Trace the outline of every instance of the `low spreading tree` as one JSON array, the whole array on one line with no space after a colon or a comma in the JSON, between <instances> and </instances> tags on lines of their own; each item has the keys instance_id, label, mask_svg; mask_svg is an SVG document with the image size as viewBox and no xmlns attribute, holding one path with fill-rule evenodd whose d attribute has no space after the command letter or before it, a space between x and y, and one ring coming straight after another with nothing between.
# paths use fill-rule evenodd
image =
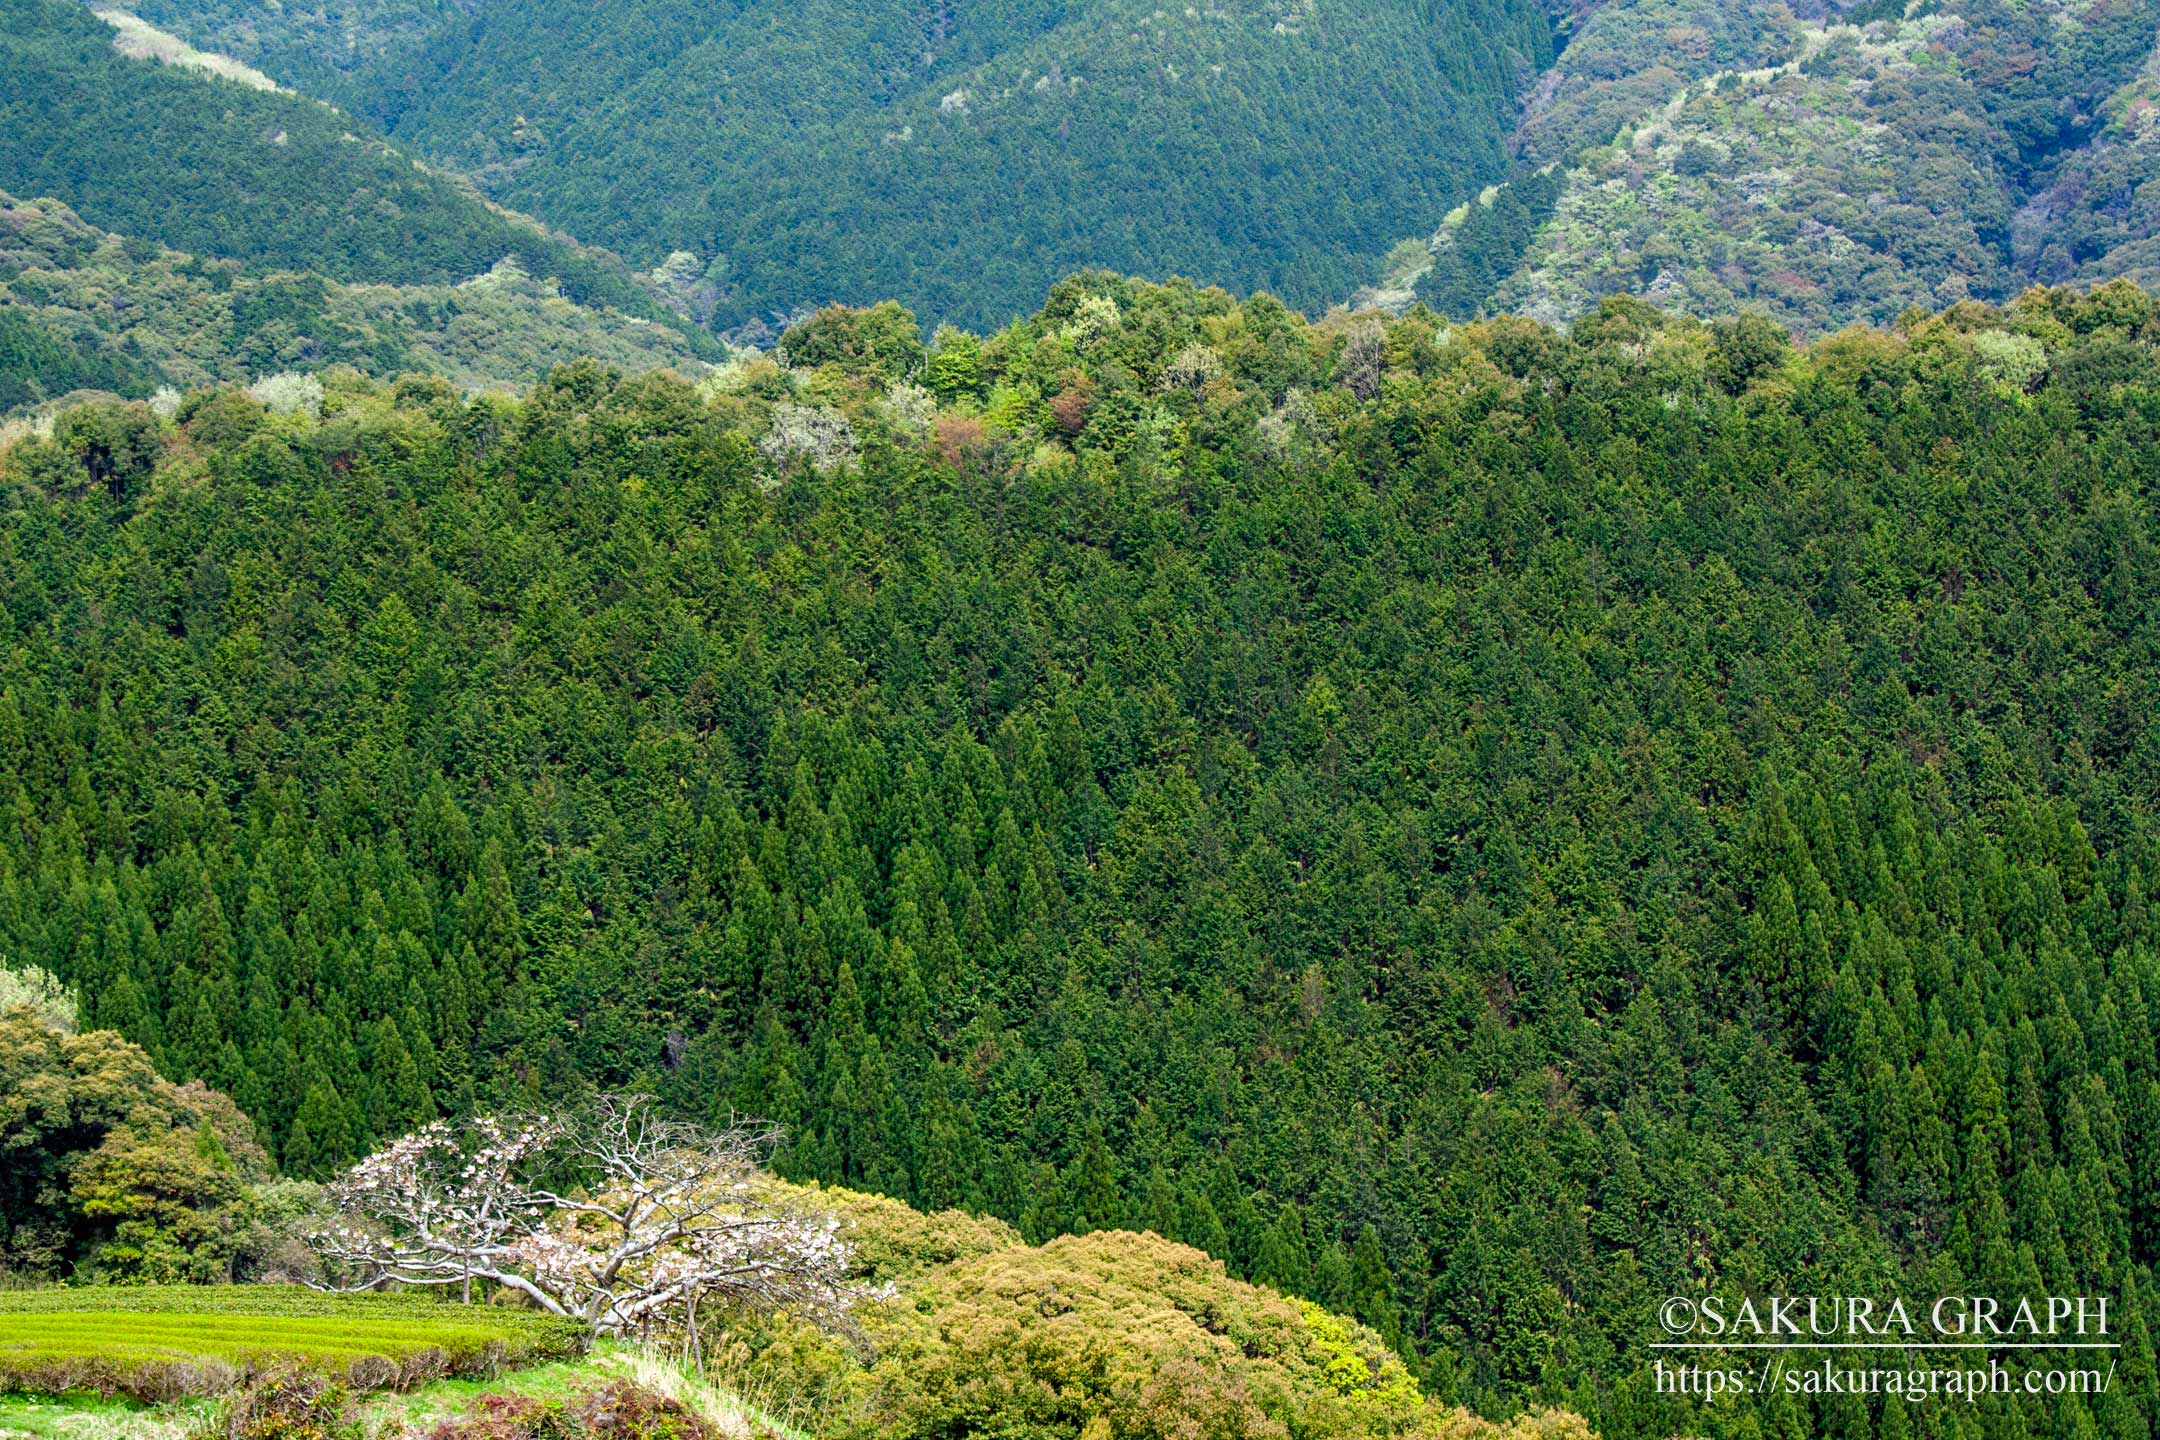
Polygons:
<instances>
[{"instance_id":1,"label":"low spreading tree","mask_svg":"<svg viewBox=\"0 0 2160 1440\"><path fill-rule=\"evenodd\" d=\"M601 1334L625 1334L674 1326L695 1335L702 1304L748 1313L786 1312L827 1325L844 1326L859 1289L847 1280L851 1256L834 1216L812 1212L788 1201L763 1170L778 1132L752 1123L710 1129L665 1118L642 1096L603 1094L571 1113L490 1116L426 1125L362 1161L327 1188L336 1217L310 1234L333 1288L368 1288L382 1284L459 1287L468 1299L474 1279L515 1290L551 1313L583 1320Z\"/></svg>"}]
</instances>

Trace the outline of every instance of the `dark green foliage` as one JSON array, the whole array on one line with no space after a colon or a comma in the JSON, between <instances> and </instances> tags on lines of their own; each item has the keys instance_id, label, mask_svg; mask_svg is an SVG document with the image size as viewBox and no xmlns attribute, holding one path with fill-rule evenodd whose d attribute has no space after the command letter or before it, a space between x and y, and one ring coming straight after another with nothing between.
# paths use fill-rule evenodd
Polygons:
<instances>
[{"instance_id":1,"label":"dark green foliage","mask_svg":"<svg viewBox=\"0 0 2160 1440\"><path fill-rule=\"evenodd\" d=\"M139 395L147 392L149 376L142 367L112 349L94 334L69 334L15 306L0 304L0 413L87 388Z\"/></svg>"},{"instance_id":2,"label":"dark green foliage","mask_svg":"<svg viewBox=\"0 0 2160 1440\"><path fill-rule=\"evenodd\" d=\"M1415 288L1418 299L1446 317L1468 318L1482 314L1496 286L1516 269L1561 192L1565 176L1558 168L1521 172L1496 187L1491 202L1468 204L1460 223L1444 226L1435 245L1433 264Z\"/></svg>"},{"instance_id":3,"label":"dark green foliage","mask_svg":"<svg viewBox=\"0 0 2160 1440\"><path fill-rule=\"evenodd\" d=\"M1712 324L1713 349L1708 374L1730 394L1742 394L1754 380L1774 372L1790 354L1790 339L1777 324L1758 314L1746 314L1720 319Z\"/></svg>"},{"instance_id":4,"label":"dark green foliage","mask_svg":"<svg viewBox=\"0 0 2160 1440\"><path fill-rule=\"evenodd\" d=\"M514 256L532 273L558 277L571 299L657 316L663 313L617 262L545 234L537 226L490 210L474 194L319 103L122 56L113 47L110 27L70 0L0 0L0 187L27 197L60 198L94 225L206 256L240 259L273 268L316 271L333 279L425 283L464 280Z\"/></svg>"},{"instance_id":5,"label":"dark green foliage","mask_svg":"<svg viewBox=\"0 0 2160 1440\"><path fill-rule=\"evenodd\" d=\"M1711 329L1613 301L1567 336L1524 322L1304 321L1275 301L1089 275L1058 285L1038 316L982 341L940 340L950 406L920 442L887 424L875 373L751 366L715 389L567 367L518 405L418 384L335 393L320 424L207 400L162 433L168 455L130 508L13 465L0 540L0 950L78 985L88 1023L121 1027L169 1071L229 1089L294 1171L320 1175L431 1112L636 1082L700 1116L741 1109L785 1123L784 1172L996 1213L1030 1237L1142 1223L1369 1320L1454 1399L1488 1410L1565 1400L1612 1437L1894 1434L1898 1419L1784 1404L1696 1407L1647 1386L1656 1300L1677 1291L2110 1293L2132 1331L2124 1365L2152 1374L2144 1306L2160 1241L2158 732L2160 411L2148 297L2051 293L1786 350L1758 324ZM860 459L817 465L763 441L819 404L844 411ZM1972 1412L1985 1435L2082 1436L2083 1407L2006 1399ZM2108 1404L2105 1435L2145 1434L2150 1389Z\"/></svg>"},{"instance_id":6,"label":"dark green foliage","mask_svg":"<svg viewBox=\"0 0 2160 1440\"><path fill-rule=\"evenodd\" d=\"M96 493L118 508L129 504L152 473L160 443L158 421L145 404L99 401L72 407L61 414L47 439L30 441L21 447L18 461L30 482L52 493L75 496Z\"/></svg>"},{"instance_id":7,"label":"dark green foliage","mask_svg":"<svg viewBox=\"0 0 2160 1440\"><path fill-rule=\"evenodd\" d=\"M788 365L810 369L832 363L851 376L867 376L886 381L911 377L922 368L925 352L916 316L896 303L887 300L867 309L853 309L838 305L828 306L780 335L777 350Z\"/></svg>"},{"instance_id":8,"label":"dark green foliage","mask_svg":"<svg viewBox=\"0 0 2160 1440\"><path fill-rule=\"evenodd\" d=\"M0 1276L142 1283L214 1282L261 1277L281 1264L281 1238L273 1230L279 1198L264 1187L272 1172L251 1123L228 1098L195 1082L179 1087L161 1079L146 1053L108 1030L79 1035L57 1031L28 1009L0 1012L0 1085L13 1102L0 1115L0 1153L8 1161L0 1193Z\"/></svg>"},{"instance_id":9,"label":"dark green foliage","mask_svg":"<svg viewBox=\"0 0 2160 1440\"><path fill-rule=\"evenodd\" d=\"M1233 2L1192 8L1129 0L1079 6L1052 0L873 0L652 0L602 6L570 0L479 6L392 5L370 32L420 32L345 74L314 58L340 46L324 16L304 4L284 14L222 0L162 0L147 13L208 45L238 40L241 53L376 120L398 139L477 174L498 198L649 266L687 250L702 270L719 260L713 315L722 327L773 321L829 301L901 300L927 319L994 327L1029 306L1058 275L1087 264L1271 290L1316 311L1354 290L1401 215L1438 215L1500 171L1519 93L1553 54L1544 7L1526 0Z\"/></svg>"}]
</instances>

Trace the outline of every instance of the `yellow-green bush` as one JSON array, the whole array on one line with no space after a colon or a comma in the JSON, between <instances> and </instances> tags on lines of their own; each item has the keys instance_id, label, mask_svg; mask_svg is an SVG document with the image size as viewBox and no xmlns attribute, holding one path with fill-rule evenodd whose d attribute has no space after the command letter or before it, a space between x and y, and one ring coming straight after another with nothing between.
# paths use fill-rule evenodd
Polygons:
<instances>
[{"instance_id":1,"label":"yellow-green bush","mask_svg":"<svg viewBox=\"0 0 2160 1440\"><path fill-rule=\"evenodd\" d=\"M1574 1417L1548 1417L1502 1429L1425 1399L1402 1362L1369 1327L1228 1276L1219 1260L1151 1234L1100 1232L1032 1247L1005 1244L930 1270L867 1322L877 1356L861 1380L852 1431L861 1437L1000 1436L1018 1440L1079 1434L1087 1440L1329 1440L1333 1437L1492 1437L1537 1431L1556 1436L1588 1434Z\"/></svg>"},{"instance_id":2,"label":"yellow-green bush","mask_svg":"<svg viewBox=\"0 0 2160 1440\"><path fill-rule=\"evenodd\" d=\"M999 1250L1024 1246L1018 1230L994 1217L978 1217L959 1210L925 1213L888 1197L835 1187L821 1190L813 1185L808 1189L840 1212L861 1277L874 1283L906 1284L937 1266Z\"/></svg>"}]
</instances>

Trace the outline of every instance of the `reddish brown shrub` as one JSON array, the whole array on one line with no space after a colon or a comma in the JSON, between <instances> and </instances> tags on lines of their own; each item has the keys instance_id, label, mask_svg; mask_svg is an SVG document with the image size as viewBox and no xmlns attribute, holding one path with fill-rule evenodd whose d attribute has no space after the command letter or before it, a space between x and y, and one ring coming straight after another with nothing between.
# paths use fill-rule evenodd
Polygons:
<instances>
[{"instance_id":1,"label":"reddish brown shrub","mask_svg":"<svg viewBox=\"0 0 2160 1440\"><path fill-rule=\"evenodd\" d=\"M519 1395L487 1394L478 1398L469 1417L436 1425L428 1440L716 1440L709 1426L670 1397L628 1381L618 1381L569 1402L539 1400Z\"/></svg>"},{"instance_id":2,"label":"reddish brown shrub","mask_svg":"<svg viewBox=\"0 0 2160 1440\"><path fill-rule=\"evenodd\" d=\"M473 1403L471 1415L463 1419L440 1422L430 1433L429 1440L536 1440L536 1436L574 1433L560 1402L545 1403L528 1396L490 1393L481 1396Z\"/></svg>"},{"instance_id":3,"label":"reddish brown shrub","mask_svg":"<svg viewBox=\"0 0 2160 1440\"><path fill-rule=\"evenodd\" d=\"M979 418L953 415L940 415L935 423L935 441L938 451L948 465L957 465L962 456L982 448L985 443L986 435L983 423Z\"/></svg>"},{"instance_id":4,"label":"reddish brown shrub","mask_svg":"<svg viewBox=\"0 0 2160 1440\"><path fill-rule=\"evenodd\" d=\"M311 1377L290 1375L241 1392L234 1401L228 1423L231 1440L344 1440L358 1433L350 1415L346 1388Z\"/></svg>"},{"instance_id":5,"label":"reddish brown shrub","mask_svg":"<svg viewBox=\"0 0 2160 1440\"><path fill-rule=\"evenodd\" d=\"M672 1398L631 1382L621 1380L583 1398L574 1409L587 1440L714 1440L707 1424Z\"/></svg>"},{"instance_id":6,"label":"reddish brown shrub","mask_svg":"<svg viewBox=\"0 0 2160 1440\"><path fill-rule=\"evenodd\" d=\"M1063 390L1047 403L1056 425L1068 436L1076 435L1084 428L1092 400L1092 384L1085 376L1073 378Z\"/></svg>"}]
</instances>

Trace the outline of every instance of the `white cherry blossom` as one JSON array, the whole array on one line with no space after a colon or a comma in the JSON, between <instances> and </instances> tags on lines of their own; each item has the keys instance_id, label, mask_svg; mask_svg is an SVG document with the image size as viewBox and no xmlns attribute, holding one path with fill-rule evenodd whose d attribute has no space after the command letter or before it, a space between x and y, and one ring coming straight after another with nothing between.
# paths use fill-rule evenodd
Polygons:
<instances>
[{"instance_id":1,"label":"white cherry blossom","mask_svg":"<svg viewBox=\"0 0 2160 1440\"><path fill-rule=\"evenodd\" d=\"M385 1283L466 1288L476 1279L517 1290L551 1313L583 1320L600 1333L618 1334L681 1326L695 1333L700 1306L793 1314L845 1328L851 1304L864 1293L848 1279L853 1257L836 1218L792 1205L761 1170L778 1133L766 1126L738 1123L716 1131L665 1118L641 1095L602 1094L581 1114L488 1116L427 1125L355 1165L328 1189L337 1216L310 1236L337 1288L364 1288Z\"/></svg>"}]
</instances>

